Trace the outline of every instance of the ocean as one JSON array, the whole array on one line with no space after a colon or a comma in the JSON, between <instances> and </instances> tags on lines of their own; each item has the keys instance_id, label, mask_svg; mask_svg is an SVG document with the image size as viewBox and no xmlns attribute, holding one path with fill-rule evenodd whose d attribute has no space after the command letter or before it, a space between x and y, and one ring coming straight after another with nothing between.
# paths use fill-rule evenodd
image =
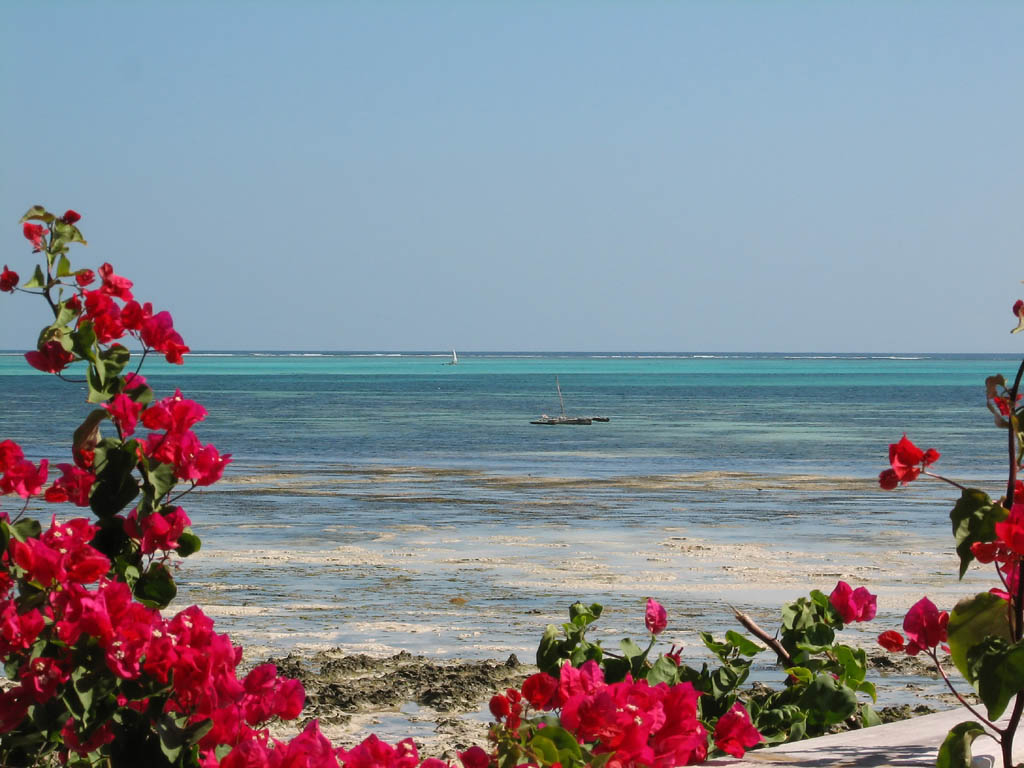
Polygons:
<instances>
[{"instance_id":1,"label":"ocean","mask_svg":"<svg viewBox=\"0 0 1024 768\"><path fill-rule=\"evenodd\" d=\"M1020 360L1012 356L926 355L459 353L459 365L446 365L448 353L209 353L189 355L182 368L148 360L143 372L161 398L179 389L210 412L196 434L234 457L223 482L182 498L204 549L178 568L179 604L198 602L254 656L333 647L379 655L404 650L440 657L531 657L545 623L563 621L569 604L578 599L607 605L596 637L642 636L644 598L657 597L670 612L666 641L679 641L699 660L698 630L734 628L730 605L746 611L767 629L776 628L780 604L814 588L830 591L840 577L879 594L879 617L862 631L864 643L884 629L898 628L908 606L924 593L948 609L956 598L993 585L990 571L975 570L958 585L948 513L957 494L945 484L923 480L889 494L877 488L877 474L888 466L887 447L905 432L918 446L942 451L934 470L998 496L1005 478L1005 437L985 407L984 379L998 372L1011 379ZM68 461L70 434L87 412L82 386L37 373L12 353L0 355L0 439L15 438L33 458ZM530 425L541 413L558 414L557 375L569 415L609 417L588 427Z\"/></svg>"}]
</instances>

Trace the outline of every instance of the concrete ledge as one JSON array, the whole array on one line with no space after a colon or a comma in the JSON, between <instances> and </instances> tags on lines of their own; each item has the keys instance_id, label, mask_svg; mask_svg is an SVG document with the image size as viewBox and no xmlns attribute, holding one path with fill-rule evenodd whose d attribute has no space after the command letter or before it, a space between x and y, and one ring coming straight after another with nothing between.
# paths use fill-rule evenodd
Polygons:
<instances>
[{"instance_id":1,"label":"concrete ledge","mask_svg":"<svg viewBox=\"0 0 1024 768\"><path fill-rule=\"evenodd\" d=\"M765 768L766 763L778 767L793 766L812 768L831 766L934 766L939 748L951 728L961 722L973 718L967 710L961 708L865 729L830 735L750 752L742 759L718 759L706 764L732 768ZM999 746L991 737L980 737L974 741L974 768L1001 768L1002 762ZM1017 731L1014 747L1014 764L1024 759L1024 726Z\"/></svg>"}]
</instances>

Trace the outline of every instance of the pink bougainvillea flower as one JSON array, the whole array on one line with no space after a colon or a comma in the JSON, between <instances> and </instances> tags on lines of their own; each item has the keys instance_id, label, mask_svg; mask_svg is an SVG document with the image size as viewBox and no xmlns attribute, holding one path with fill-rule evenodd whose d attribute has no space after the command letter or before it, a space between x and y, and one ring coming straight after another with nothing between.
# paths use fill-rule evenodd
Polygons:
<instances>
[{"instance_id":1,"label":"pink bougainvillea flower","mask_svg":"<svg viewBox=\"0 0 1024 768\"><path fill-rule=\"evenodd\" d=\"M12 601L8 601L0 612L0 652L5 656L13 652L24 651L31 647L44 627L45 621L37 608L22 613L17 610L17 605Z\"/></svg>"},{"instance_id":2,"label":"pink bougainvillea flower","mask_svg":"<svg viewBox=\"0 0 1024 768\"><path fill-rule=\"evenodd\" d=\"M878 635L878 642L882 647L891 652L896 652L905 650L904 638L902 634L894 630L888 630Z\"/></svg>"},{"instance_id":3,"label":"pink bougainvillea flower","mask_svg":"<svg viewBox=\"0 0 1024 768\"><path fill-rule=\"evenodd\" d=\"M110 296L100 290L88 291L84 292L85 306L85 314L84 318L91 321L99 342L103 344L119 339L124 335L125 331L121 318L121 308Z\"/></svg>"},{"instance_id":4,"label":"pink bougainvillea flower","mask_svg":"<svg viewBox=\"0 0 1024 768\"><path fill-rule=\"evenodd\" d=\"M102 746L113 741L116 735L108 723L104 723L98 727L92 729L91 733L86 737L79 737L74 718L69 717L61 731L61 737L66 748L71 751L81 756L85 756Z\"/></svg>"},{"instance_id":5,"label":"pink bougainvillea flower","mask_svg":"<svg viewBox=\"0 0 1024 768\"><path fill-rule=\"evenodd\" d=\"M674 643L670 649L670 651L663 654L665 658L667 658L673 662L677 667L681 666L681 655L683 648L682 644L678 649Z\"/></svg>"},{"instance_id":6,"label":"pink bougainvillea flower","mask_svg":"<svg viewBox=\"0 0 1024 768\"><path fill-rule=\"evenodd\" d=\"M922 451L907 438L905 433L900 441L889 446L889 458L892 469L882 473L879 477L880 485L885 489L894 489L893 478L899 483L906 484L916 479L924 468L938 460L940 456L939 452L933 449Z\"/></svg>"},{"instance_id":7,"label":"pink bougainvillea flower","mask_svg":"<svg viewBox=\"0 0 1024 768\"><path fill-rule=\"evenodd\" d=\"M906 615L903 624L903 628L908 640L906 651L909 655L917 655L921 650L933 648L947 640L947 627L949 619L948 613L944 611L940 612L937 608L928 598L924 597L912 606Z\"/></svg>"},{"instance_id":8,"label":"pink bougainvillea flower","mask_svg":"<svg viewBox=\"0 0 1024 768\"><path fill-rule=\"evenodd\" d=\"M527 700L532 708L539 710L549 710L559 706L558 691L558 680L545 673L537 673L527 678L521 686L523 698Z\"/></svg>"},{"instance_id":9,"label":"pink bougainvillea flower","mask_svg":"<svg viewBox=\"0 0 1024 768\"><path fill-rule=\"evenodd\" d=\"M497 694L492 696L489 702L489 710L496 720L500 720L508 716L511 712L510 703L505 695Z\"/></svg>"},{"instance_id":10,"label":"pink bougainvillea flower","mask_svg":"<svg viewBox=\"0 0 1024 768\"><path fill-rule=\"evenodd\" d=\"M859 587L854 590L845 581L839 581L829 597L829 602L840 614L844 624L871 620L876 616L877 597L873 595L864 587Z\"/></svg>"},{"instance_id":11,"label":"pink bougainvillea flower","mask_svg":"<svg viewBox=\"0 0 1024 768\"><path fill-rule=\"evenodd\" d=\"M134 433L138 420L139 415L143 409L142 404L136 402L130 397L124 394L118 394L108 402L102 404L102 408L106 410L114 422L119 428L124 438Z\"/></svg>"},{"instance_id":12,"label":"pink bougainvillea flower","mask_svg":"<svg viewBox=\"0 0 1024 768\"><path fill-rule=\"evenodd\" d=\"M742 704L736 702L729 711L719 718L715 728L713 737L717 747L728 754L738 758L745 754L745 750L758 744L763 740L762 736L752 724L749 714Z\"/></svg>"},{"instance_id":13,"label":"pink bougainvillea flower","mask_svg":"<svg viewBox=\"0 0 1024 768\"><path fill-rule=\"evenodd\" d=\"M143 319L140 335L142 342L147 346L164 354L167 361L173 364L182 364L184 354L190 351L177 331L173 328L173 320L169 312L163 311Z\"/></svg>"},{"instance_id":14,"label":"pink bougainvillea flower","mask_svg":"<svg viewBox=\"0 0 1024 768\"><path fill-rule=\"evenodd\" d=\"M662 605L652 598L648 598L646 606L645 617L645 625L649 632L655 635L660 634L667 627L667 613Z\"/></svg>"},{"instance_id":15,"label":"pink bougainvillea flower","mask_svg":"<svg viewBox=\"0 0 1024 768\"><path fill-rule=\"evenodd\" d=\"M19 281L19 275L15 272L9 269L5 263L2 273L0 271L0 291L9 292L13 292Z\"/></svg>"},{"instance_id":16,"label":"pink bougainvillea flower","mask_svg":"<svg viewBox=\"0 0 1024 768\"><path fill-rule=\"evenodd\" d=\"M49 373L58 373L76 359L74 354L64 349L58 341L48 341L37 350L26 352L24 356L31 366L41 371Z\"/></svg>"},{"instance_id":17,"label":"pink bougainvillea flower","mask_svg":"<svg viewBox=\"0 0 1024 768\"><path fill-rule=\"evenodd\" d=\"M23 233L26 239L32 242L33 246L36 251L40 250L43 244L43 237L50 232L40 224L34 224L26 221L23 225Z\"/></svg>"},{"instance_id":18,"label":"pink bougainvillea flower","mask_svg":"<svg viewBox=\"0 0 1024 768\"><path fill-rule=\"evenodd\" d=\"M177 507L150 513L139 522L137 509L133 509L125 520L124 527L126 532L141 543L142 554L151 554L158 551L166 551L177 549L179 539L184 530L192 523L184 509Z\"/></svg>"},{"instance_id":19,"label":"pink bougainvillea flower","mask_svg":"<svg viewBox=\"0 0 1024 768\"><path fill-rule=\"evenodd\" d=\"M145 305L141 305L133 299L125 303L121 315L122 323L127 330L137 331L142 329L143 325L152 315L152 307L150 303L146 301Z\"/></svg>"},{"instance_id":20,"label":"pink bougainvillea flower","mask_svg":"<svg viewBox=\"0 0 1024 768\"><path fill-rule=\"evenodd\" d=\"M1007 562L1013 556L1010 551L999 542L975 542L971 544L970 549L975 558L979 563L986 564L994 562Z\"/></svg>"},{"instance_id":21,"label":"pink bougainvillea flower","mask_svg":"<svg viewBox=\"0 0 1024 768\"><path fill-rule=\"evenodd\" d=\"M1005 520L994 524L995 532L1004 546L1018 555L1024 555L1024 502L1013 504L1009 517Z\"/></svg>"},{"instance_id":22,"label":"pink bougainvillea flower","mask_svg":"<svg viewBox=\"0 0 1024 768\"><path fill-rule=\"evenodd\" d=\"M67 224L75 224L81 219L81 215L74 210L68 209L61 218L62 221Z\"/></svg>"},{"instance_id":23,"label":"pink bougainvillea flower","mask_svg":"<svg viewBox=\"0 0 1024 768\"><path fill-rule=\"evenodd\" d=\"M567 660L560 669L559 680L559 695L563 702L577 695L593 693L605 685L603 672L599 665L593 660L589 660L578 668L573 667Z\"/></svg>"},{"instance_id":24,"label":"pink bougainvillea flower","mask_svg":"<svg viewBox=\"0 0 1024 768\"><path fill-rule=\"evenodd\" d=\"M0 473L5 472L8 467L23 459L24 455L22 450L18 444L11 440L6 439L0 442Z\"/></svg>"},{"instance_id":25,"label":"pink bougainvillea flower","mask_svg":"<svg viewBox=\"0 0 1024 768\"><path fill-rule=\"evenodd\" d=\"M95 273L90 269L83 269L75 273L75 278L78 285L83 288L91 284L95 279Z\"/></svg>"},{"instance_id":26,"label":"pink bougainvillea flower","mask_svg":"<svg viewBox=\"0 0 1024 768\"><path fill-rule=\"evenodd\" d=\"M895 471L892 468L881 471L878 478L880 487L884 490L894 490L899 484L899 478Z\"/></svg>"},{"instance_id":27,"label":"pink bougainvillea flower","mask_svg":"<svg viewBox=\"0 0 1024 768\"><path fill-rule=\"evenodd\" d=\"M98 271L102 281L102 284L99 290L105 294L119 298L124 301L129 301L133 299L131 289L133 285L132 281L125 278L114 273L113 267L109 263L105 263L100 266Z\"/></svg>"},{"instance_id":28,"label":"pink bougainvillea flower","mask_svg":"<svg viewBox=\"0 0 1024 768\"><path fill-rule=\"evenodd\" d=\"M1012 312L1018 319L1018 324L1015 328L1011 330L1011 333L1016 333L1024 329L1024 300L1018 299L1013 305Z\"/></svg>"},{"instance_id":29,"label":"pink bougainvillea flower","mask_svg":"<svg viewBox=\"0 0 1024 768\"><path fill-rule=\"evenodd\" d=\"M25 499L38 494L48 478L48 459L42 459L38 467L31 462L23 459L9 465L0 479L0 493L15 493Z\"/></svg>"},{"instance_id":30,"label":"pink bougainvillea flower","mask_svg":"<svg viewBox=\"0 0 1024 768\"><path fill-rule=\"evenodd\" d=\"M471 746L467 751L458 753L458 756L464 768L487 768L490 763L490 757L484 749L478 746Z\"/></svg>"},{"instance_id":31,"label":"pink bougainvillea flower","mask_svg":"<svg viewBox=\"0 0 1024 768\"><path fill-rule=\"evenodd\" d=\"M131 372L124 375L124 388L128 391L147 386L147 382L146 378L136 373L131 373Z\"/></svg>"},{"instance_id":32,"label":"pink bougainvillea flower","mask_svg":"<svg viewBox=\"0 0 1024 768\"><path fill-rule=\"evenodd\" d=\"M89 498L96 477L91 472L79 468L71 464L62 463L57 465L63 476L45 491L45 500L50 503L60 503L70 501L76 505L84 507L89 506Z\"/></svg>"}]
</instances>

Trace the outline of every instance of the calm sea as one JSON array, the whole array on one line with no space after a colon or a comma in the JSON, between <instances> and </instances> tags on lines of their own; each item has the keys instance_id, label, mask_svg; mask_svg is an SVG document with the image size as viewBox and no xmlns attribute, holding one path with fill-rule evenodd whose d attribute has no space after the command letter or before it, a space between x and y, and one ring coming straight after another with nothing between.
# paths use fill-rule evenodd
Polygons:
<instances>
[{"instance_id":1,"label":"calm sea","mask_svg":"<svg viewBox=\"0 0 1024 768\"><path fill-rule=\"evenodd\" d=\"M897 625L908 605L925 591L951 601L957 588L947 513L953 497L940 483L919 483L891 494L878 491L874 478L887 464L887 446L905 431L918 445L942 451L936 470L999 494L1006 434L995 428L984 404L984 377L1015 374L1019 357L966 355L460 354L458 365L445 365L448 354L270 353L191 354L182 368L149 362L143 371L160 398L179 388L210 411L199 438L235 456L223 483L183 499L204 550L181 566L182 598L199 602L256 652L335 645L381 654L402 648L440 655L529 657L544 623L559 620L575 598L608 604L607 632L641 634L643 599L650 594L665 601L681 640L703 627L729 626L727 600L774 627L779 602L814 587L830 591L838 578L867 584L881 596L874 631ZM88 410L80 386L31 371L18 354L0 355L0 437L17 439L34 456L66 461L70 433ZM557 375L568 414L609 418L589 426L534 426L529 420L558 412Z\"/></svg>"},{"instance_id":2,"label":"calm sea","mask_svg":"<svg viewBox=\"0 0 1024 768\"><path fill-rule=\"evenodd\" d=\"M339 463L471 468L485 471L597 477L715 470L855 476L874 476L886 464L886 445L906 430L918 444L934 445L944 452L943 464L969 478L987 476L1003 446L984 407L984 377L998 372L1011 378L1020 359L1009 356L928 355L552 354L462 354L459 365L443 365L449 355L405 353L211 353L190 355L182 368L148 360L144 370L160 397L178 388L210 411L200 437L235 455L234 472L254 463L306 468ZM33 371L16 353L0 353L0 384L6 397L0 425L5 436L27 441L45 455L64 444L68 426L87 412L79 387ZM604 415L612 421L587 428L542 429L528 423L539 415L558 413L557 375L569 415ZM50 412L55 405L75 410L63 421Z\"/></svg>"}]
</instances>

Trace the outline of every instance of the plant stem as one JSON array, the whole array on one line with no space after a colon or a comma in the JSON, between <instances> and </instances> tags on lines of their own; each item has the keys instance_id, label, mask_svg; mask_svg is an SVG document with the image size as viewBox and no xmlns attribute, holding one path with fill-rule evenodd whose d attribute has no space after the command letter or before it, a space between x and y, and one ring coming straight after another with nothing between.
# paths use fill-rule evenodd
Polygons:
<instances>
[{"instance_id":1,"label":"plant stem","mask_svg":"<svg viewBox=\"0 0 1024 768\"><path fill-rule=\"evenodd\" d=\"M1014 382L1008 396L1009 425L1008 434L1009 469L1006 496L1004 504L1005 509L1011 509L1014 498L1017 469L1016 448L1016 435L1018 423L1016 408L1016 400L1024 371L1024 360L1022 360L1017 372Z\"/></svg>"},{"instance_id":2,"label":"plant stem","mask_svg":"<svg viewBox=\"0 0 1024 768\"><path fill-rule=\"evenodd\" d=\"M968 490L966 487L946 477L924 470L922 470L922 474L947 483L957 488L963 492Z\"/></svg>"},{"instance_id":3,"label":"plant stem","mask_svg":"<svg viewBox=\"0 0 1024 768\"><path fill-rule=\"evenodd\" d=\"M1018 424L1016 405L1017 394L1024 376L1024 360L1021 361L1008 400L1009 419L1008 440L1009 468L1006 498L1003 505L1007 509L1013 508L1017 471L1017 447L1016 443ZM1002 749L1004 768L1013 768L1013 741L1024 710L1024 699L1019 691L1015 697L1014 705L1002 739ZM1020 643L1022 636L1022 621L1024 621L1024 581L1021 577L1019 561L1016 566L1017 583L1014 598L1012 636L1015 643Z\"/></svg>"},{"instance_id":4,"label":"plant stem","mask_svg":"<svg viewBox=\"0 0 1024 768\"><path fill-rule=\"evenodd\" d=\"M927 652L932 659L939 673L952 693L962 705L972 713L978 721L1000 735L1005 737L1006 733L985 717L970 704L963 697L955 688L952 684L938 659L935 649L929 649Z\"/></svg>"},{"instance_id":5,"label":"plant stem","mask_svg":"<svg viewBox=\"0 0 1024 768\"><path fill-rule=\"evenodd\" d=\"M770 635L763 629L750 617L746 614L741 612L733 606L729 606L733 611L736 618L744 627L772 649L777 655L780 662L787 666L792 666L792 658L789 653L776 638Z\"/></svg>"}]
</instances>

